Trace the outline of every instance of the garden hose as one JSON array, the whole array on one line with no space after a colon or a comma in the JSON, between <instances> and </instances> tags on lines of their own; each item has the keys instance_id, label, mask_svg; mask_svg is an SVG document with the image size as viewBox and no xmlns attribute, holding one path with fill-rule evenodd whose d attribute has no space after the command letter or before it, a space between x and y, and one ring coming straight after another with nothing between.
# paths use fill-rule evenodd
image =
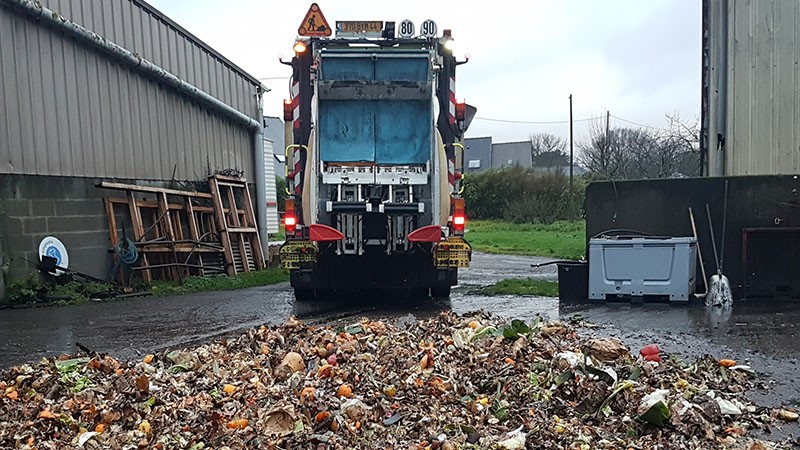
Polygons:
<instances>
[{"instance_id":1,"label":"garden hose","mask_svg":"<svg viewBox=\"0 0 800 450\"><path fill-rule=\"evenodd\" d=\"M134 243L134 242L127 238L120 241L114 249L115 253L121 262L126 265L131 266L138 260L138 252Z\"/></svg>"}]
</instances>

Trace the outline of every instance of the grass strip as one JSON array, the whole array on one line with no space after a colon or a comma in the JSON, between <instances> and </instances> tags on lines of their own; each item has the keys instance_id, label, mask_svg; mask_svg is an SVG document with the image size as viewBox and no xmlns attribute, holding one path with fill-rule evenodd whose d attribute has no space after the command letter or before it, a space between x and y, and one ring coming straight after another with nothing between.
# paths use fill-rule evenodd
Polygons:
<instances>
[{"instance_id":1,"label":"grass strip","mask_svg":"<svg viewBox=\"0 0 800 450\"><path fill-rule=\"evenodd\" d=\"M481 288L481 293L487 295L522 295L552 297L558 297L558 282L535 279L505 279L495 284Z\"/></svg>"},{"instance_id":2,"label":"grass strip","mask_svg":"<svg viewBox=\"0 0 800 450\"><path fill-rule=\"evenodd\" d=\"M229 290L268 285L289 281L289 272L281 268L269 268L265 270L238 274L234 276L222 275L202 277L191 277L184 279L183 283L160 281L154 281L151 286L152 293L159 296L170 295L175 295L207 291Z\"/></svg>"},{"instance_id":3,"label":"grass strip","mask_svg":"<svg viewBox=\"0 0 800 450\"><path fill-rule=\"evenodd\" d=\"M579 260L585 253L585 223L581 221L562 221L551 224L518 224L496 221L470 221L465 237L475 250L488 253L550 257L562 259Z\"/></svg>"}]
</instances>

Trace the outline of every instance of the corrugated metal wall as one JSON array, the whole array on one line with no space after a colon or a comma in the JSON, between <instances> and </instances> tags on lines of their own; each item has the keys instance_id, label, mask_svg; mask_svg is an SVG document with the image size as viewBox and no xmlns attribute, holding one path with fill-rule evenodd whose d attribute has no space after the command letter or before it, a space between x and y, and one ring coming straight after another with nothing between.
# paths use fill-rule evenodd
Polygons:
<instances>
[{"instance_id":1,"label":"corrugated metal wall","mask_svg":"<svg viewBox=\"0 0 800 450\"><path fill-rule=\"evenodd\" d=\"M275 234L279 232L279 220L277 200L277 192L276 179L274 150L272 141L264 139L264 162L266 187L265 185L266 199L267 223L267 230L269 234Z\"/></svg>"},{"instance_id":2,"label":"corrugated metal wall","mask_svg":"<svg viewBox=\"0 0 800 450\"><path fill-rule=\"evenodd\" d=\"M98 53L11 10L0 2L0 160L0 173L152 179L157 180L195 180L204 178L210 170L232 168L245 171L245 176L253 179L252 133L124 67ZM41 3L66 17L149 60L253 118L257 110L257 81L237 69L142 2L135 0L49 0Z\"/></svg>"},{"instance_id":3,"label":"corrugated metal wall","mask_svg":"<svg viewBox=\"0 0 800 450\"><path fill-rule=\"evenodd\" d=\"M728 0L728 47L727 133L725 171L727 175L784 174L800 173L800 2L793 0Z\"/></svg>"}]
</instances>

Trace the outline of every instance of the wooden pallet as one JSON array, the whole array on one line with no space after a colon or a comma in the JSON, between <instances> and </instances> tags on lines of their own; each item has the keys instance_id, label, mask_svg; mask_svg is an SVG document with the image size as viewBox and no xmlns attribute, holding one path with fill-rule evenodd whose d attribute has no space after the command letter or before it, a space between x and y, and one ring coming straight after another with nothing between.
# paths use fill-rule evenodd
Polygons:
<instances>
[{"instance_id":1,"label":"wooden pallet","mask_svg":"<svg viewBox=\"0 0 800 450\"><path fill-rule=\"evenodd\" d=\"M181 281L188 276L203 276L222 273L232 274L265 268L250 198L244 179L217 176L208 178L213 193L185 190L180 190L102 181L97 187L123 191L124 197L105 197L104 202L109 224L110 243L114 249L122 238L119 233L124 229L127 237L133 242L140 256L132 270L140 274L144 283L156 279ZM235 250L238 257L232 257Z\"/></svg>"},{"instance_id":2,"label":"wooden pallet","mask_svg":"<svg viewBox=\"0 0 800 450\"><path fill-rule=\"evenodd\" d=\"M215 209L221 240L225 249L225 259L229 275L256 270L263 270L266 266L257 227L250 194L245 179L216 175L208 178Z\"/></svg>"}]
</instances>

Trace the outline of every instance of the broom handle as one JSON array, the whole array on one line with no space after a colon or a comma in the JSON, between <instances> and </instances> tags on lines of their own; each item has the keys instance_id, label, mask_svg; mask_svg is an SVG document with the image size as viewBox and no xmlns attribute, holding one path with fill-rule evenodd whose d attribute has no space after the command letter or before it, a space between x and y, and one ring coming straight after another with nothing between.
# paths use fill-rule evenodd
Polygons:
<instances>
[{"instance_id":1,"label":"broom handle","mask_svg":"<svg viewBox=\"0 0 800 450\"><path fill-rule=\"evenodd\" d=\"M704 298L708 293L709 289L708 285L708 281L705 270L704 261L702 256L702 252L700 246L695 222L692 208L690 207L688 208L693 235L696 241L697 245L697 249L700 263L701 273L703 278L703 282L705 289L705 293L701 294Z\"/></svg>"},{"instance_id":2,"label":"broom handle","mask_svg":"<svg viewBox=\"0 0 800 450\"><path fill-rule=\"evenodd\" d=\"M727 210L728 192L728 181L726 178L725 183L724 197L723 208L723 216L721 241L720 250L719 271L721 272L724 265L724 255L725 243L726 235L725 237L726 229Z\"/></svg>"},{"instance_id":3,"label":"broom handle","mask_svg":"<svg viewBox=\"0 0 800 450\"><path fill-rule=\"evenodd\" d=\"M717 274L721 273L719 260L718 257L713 226L709 205L705 204L707 215L712 242L713 252L714 252L715 262L717 269Z\"/></svg>"}]
</instances>

